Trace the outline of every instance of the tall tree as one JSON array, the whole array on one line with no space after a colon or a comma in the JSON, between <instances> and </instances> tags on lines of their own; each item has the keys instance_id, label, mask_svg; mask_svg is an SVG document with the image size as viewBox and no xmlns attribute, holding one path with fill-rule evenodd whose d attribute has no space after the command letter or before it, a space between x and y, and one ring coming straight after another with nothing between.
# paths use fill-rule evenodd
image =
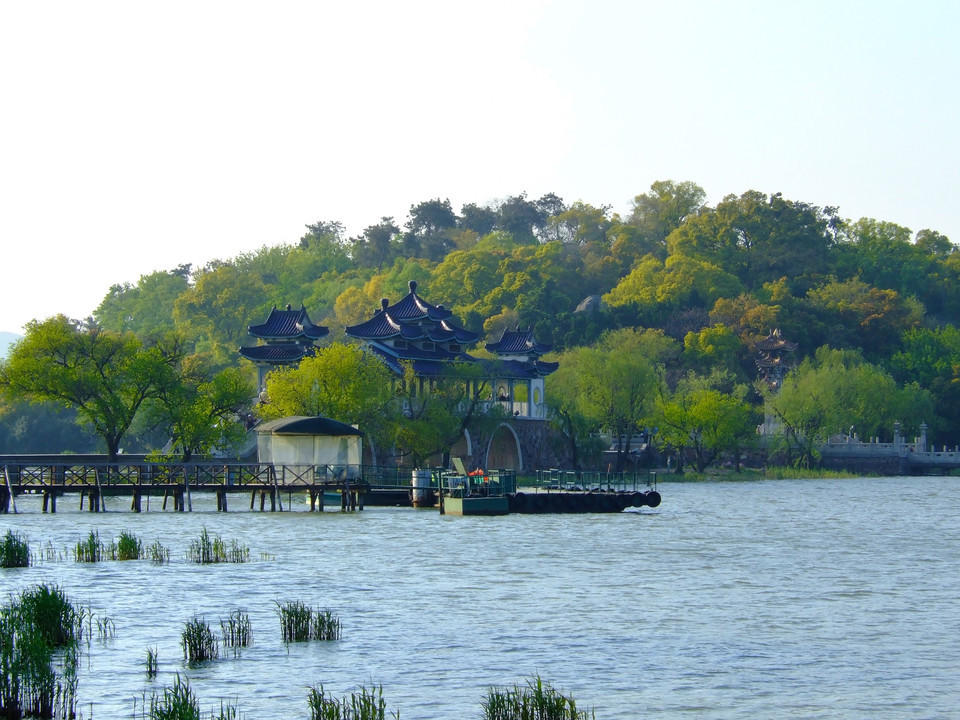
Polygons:
<instances>
[{"instance_id":1,"label":"tall tree","mask_svg":"<svg viewBox=\"0 0 960 720\"><path fill-rule=\"evenodd\" d=\"M172 381L161 385L154 399L148 400L144 407L144 424L152 429L159 430L168 437L184 462L188 462L195 454L206 454L214 450L227 450L239 444L245 433L245 416L255 396L256 388L246 373L238 368L227 368L215 373L209 362L201 356L193 355L181 358L175 368L175 376Z\"/></svg>"},{"instance_id":2,"label":"tall tree","mask_svg":"<svg viewBox=\"0 0 960 720\"><path fill-rule=\"evenodd\" d=\"M784 199L779 193L769 196L756 191L749 191L738 197L729 194L712 210L705 210L689 218L669 235L667 242L670 255L681 254L715 264L738 277L748 290L758 290L764 283L786 276L800 279L804 276L820 276L827 270L832 239L828 229L830 219L821 208Z\"/></svg>"},{"instance_id":3,"label":"tall tree","mask_svg":"<svg viewBox=\"0 0 960 720\"><path fill-rule=\"evenodd\" d=\"M449 199L442 200L438 198L411 206L407 229L408 233L414 237L416 243L421 249L422 256L437 262L441 261L453 246L452 241L452 232L457 226L457 217L452 208Z\"/></svg>"},{"instance_id":4,"label":"tall tree","mask_svg":"<svg viewBox=\"0 0 960 720\"><path fill-rule=\"evenodd\" d=\"M666 238L689 217L694 216L704 205L707 193L698 185L690 181L676 182L667 180L653 182L649 192L635 196L632 205L632 210L625 223L638 231L636 257L652 252L664 260L666 252Z\"/></svg>"},{"instance_id":5,"label":"tall tree","mask_svg":"<svg viewBox=\"0 0 960 720\"><path fill-rule=\"evenodd\" d=\"M183 353L182 345L158 343L146 345L131 333L117 333L74 321L60 315L41 322L35 321L28 324L26 334L14 347L8 358L0 364L0 388L8 398L36 402L54 402L76 410L79 420L90 425L105 444L110 462L116 461L123 438L144 402L157 396L163 387L175 379L173 369Z\"/></svg>"},{"instance_id":6,"label":"tall tree","mask_svg":"<svg viewBox=\"0 0 960 720\"><path fill-rule=\"evenodd\" d=\"M379 223L367 227L360 237L354 238L350 241L352 257L357 264L362 267L372 268L377 272L390 263L402 251L398 236L400 231L392 217L383 216Z\"/></svg>"},{"instance_id":7,"label":"tall tree","mask_svg":"<svg viewBox=\"0 0 960 720\"><path fill-rule=\"evenodd\" d=\"M355 345L334 343L310 357L304 358L298 367L275 370L268 375L266 381L267 402L257 407L257 413L266 420L295 415L321 415L349 424L355 424L379 448L391 446L399 415L393 389L395 377L381 360L368 351Z\"/></svg>"},{"instance_id":8,"label":"tall tree","mask_svg":"<svg viewBox=\"0 0 960 720\"><path fill-rule=\"evenodd\" d=\"M912 383L901 387L884 369L864 361L858 352L835 350L825 346L817 350L815 357L806 359L786 377L780 390L766 398L766 412L775 419L780 448L795 458L796 464L806 467L814 466L819 460L818 447L829 439L830 434L845 432L852 426L864 437L891 438L894 422L899 421L907 428L935 421L933 400L929 392Z\"/></svg>"}]
</instances>

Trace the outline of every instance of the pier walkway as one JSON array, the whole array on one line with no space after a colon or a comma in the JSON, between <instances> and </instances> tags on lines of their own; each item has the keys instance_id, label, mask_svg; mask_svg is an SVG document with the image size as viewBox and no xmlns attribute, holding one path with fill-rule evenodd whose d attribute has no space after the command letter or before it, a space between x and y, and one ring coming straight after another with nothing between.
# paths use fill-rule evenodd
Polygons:
<instances>
[{"instance_id":1,"label":"pier walkway","mask_svg":"<svg viewBox=\"0 0 960 720\"><path fill-rule=\"evenodd\" d=\"M0 482L0 513L16 512L16 497L23 494L42 494L44 512L56 513L57 501L71 494L79 499L80 507L96 513L104 509L104 497L117 496L130 497L130 510L140 513L145 498L161 497L164 510L170 504L174 511L191 510L193 492L216 493L218 510L226 512L230 496L249 495L250 509L283 511L283 493L291 497L294 493L308 496L311 510L323 510L325 498L329 501L334 493L342 510L362 510L365 502L373 493L391 493L402 499L410 494L410 473L364 472L359 467L263 464L254 462L203 461L184 463L161 463L138 460L110 463L81 456L60 455L56 456L0 456L4 474Z\"/></svg>"}]
</instances>

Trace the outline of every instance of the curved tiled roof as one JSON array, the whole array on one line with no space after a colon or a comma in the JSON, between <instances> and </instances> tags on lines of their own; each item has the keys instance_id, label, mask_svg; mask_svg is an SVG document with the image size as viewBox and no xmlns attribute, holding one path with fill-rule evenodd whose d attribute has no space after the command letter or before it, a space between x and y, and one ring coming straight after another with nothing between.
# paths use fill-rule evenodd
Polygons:
<instances>
[{"instance_id":1,"label":"curved tiled roof","mask_svg":"<svg viewBox=\"0 0 960 720\"><path fill-rule=\"evenodd\" d=\"M268 344L249 347L240 347L239 352L241 356L254 362L265 363L289 363L296 362L313 353L314 348L293 343L284 343L282 344Z\"/></svg>"},{"instance_id":2,"label":"curved tiled roof","mask_svg":"<svg viewBox=\"0 0 960 720\"><path fill-rule=\"evenodd\" d=\"M489 343L484 347L491 352L503 355L517 354L528 355L542 355L551 350L552 346L536 342L531 329L522 332L518 327L515 331L505 329L502 334L500 340L494 343Z\"/></svg>"},{"instance_id":3,"label":"curved tiled roof","mask_svg":"<svg viewBox=\"0 0 960 720\"><path fill-rule=\"evenodd\" d=\"M255 337L266 339L278 339L291 340L302 339L314 341L323 337L329 333L328 327L315 325L311 322L304 307L294 311L289 304L285 310L279 310L274 306L268 318L264 323L247 327L249 334Z\"/></svg>"},{"instance_id":4,"label":"curved tiled roof","mask_svg":"<svg viewBox=\"0 0 960 720\"><path fill-rule=\"evenodd\" d=\"M399 336L407 340L416 340L428 338L438 342L446 342L453 339L462 344L476 341L478 334L458 327L448 321L453 312L441 306L434 306L416 294L417 282L409 281L410 293L392 306L386 298L381 300L381 307L370 319L357 325L345 327L345 334L349 337L368 341L383 340ZM435 335L437 326L453 336L441 340Z\"/></svg>"}]
</instances>

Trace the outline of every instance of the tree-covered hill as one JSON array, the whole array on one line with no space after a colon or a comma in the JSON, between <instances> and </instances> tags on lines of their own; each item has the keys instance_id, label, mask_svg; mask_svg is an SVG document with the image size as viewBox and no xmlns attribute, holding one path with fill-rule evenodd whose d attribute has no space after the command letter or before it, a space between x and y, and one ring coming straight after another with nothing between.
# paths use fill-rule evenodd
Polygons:
<instances>
[{"instance_id":1,"label":"tree-covered hill","mask_svg":"<svg viewBox=\"0 0 960 720\"><path fill-rule=\"evenodd\" d=\"M327 343L343 340L343 328L368 318L383 298L398 299L415 279L422 295L453 310L464 326L494 340L505 327L531 327L539 341L552 344L558 354L594 345L616 330L659 330L678 347L665 367L672 387L691 372L703 378L721 370L743 385L756 380L755 343L775 328L798 345L795 359L813 358L821 347L853 352L903 386L913 382L933 395L938 417L930 422L941 438L960 439L960 343L956 327L960 316L960 250L943 235L925 228L917 232L880 219L844 219L838 210L751 190L706 206L704 191L693 182L658 181L636 198L624 216L578 201L569 203L551 193L535 200L522 193L491 206L467 204L457 210L440 197L411 206L407 219L384 217L355 237L346 236L342 223L329 219L309 224L299 241L213 261L201 268L183 266L142 276L138 283L111 286L93 317L106 330L131 331L144 338L173 330L218 367L242 366L236 348L248 342L247 326L264 320L273 306L305 305L313 322L331 328Z\"/></svg>"}]
</instances>

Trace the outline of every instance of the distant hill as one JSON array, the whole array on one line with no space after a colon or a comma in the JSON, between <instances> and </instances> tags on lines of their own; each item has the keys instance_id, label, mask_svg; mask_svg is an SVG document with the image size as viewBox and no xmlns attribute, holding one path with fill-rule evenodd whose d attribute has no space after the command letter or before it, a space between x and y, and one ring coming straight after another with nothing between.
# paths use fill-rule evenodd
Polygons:
<instances>
[{"instance_id":1,"label":"distant hill","mask_svg":"<svg viewBox=\"0 0 960 720\"><path fill-rule=\"evenodd\" d=\"M0 332L0 358L5 358L7 354L10 345L21 337L20 335L9 332Z\"/></svg>"}]
</instances>

